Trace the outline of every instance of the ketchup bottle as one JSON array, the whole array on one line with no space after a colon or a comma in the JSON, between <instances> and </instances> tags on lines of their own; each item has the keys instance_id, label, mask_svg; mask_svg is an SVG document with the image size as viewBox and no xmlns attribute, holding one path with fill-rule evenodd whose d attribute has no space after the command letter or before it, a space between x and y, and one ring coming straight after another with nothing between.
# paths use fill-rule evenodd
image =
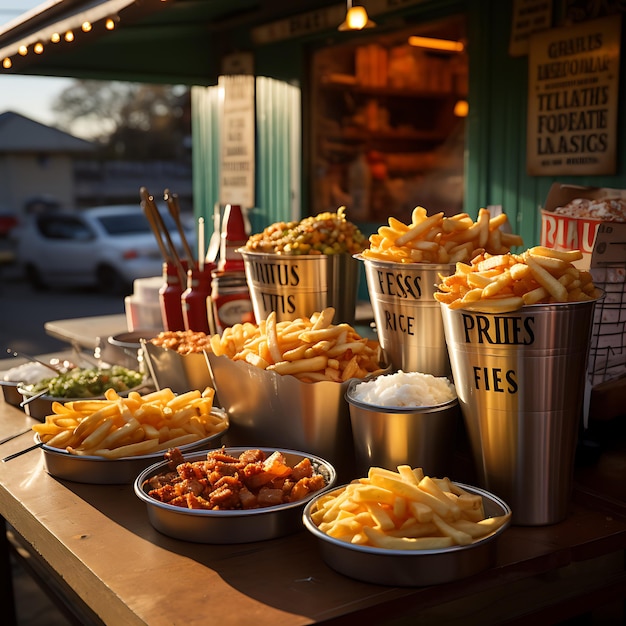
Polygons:
<instances>
[{"instance_id":1,"label":"ketchup bottle","mask_svg":"<svg viewBox=\"0 0 626 626\"><path fill-rule=\"evenodd\" d=\"M159 291L159 297L163 326L164 330L171 331L181 331L185 329L185 325L181 303L181 298L183 291L183 286L175 264L165 262L163 265L163 285Z\"/></svg>"},{"instance_id":2,"label":"ketchup bottle","mask_svg":"<svg viewBox=\"0 0 626 626\"><path fill-rule=\"evenodd\" d=\"M214 263L205 263L203 267L195 267L187 271L187 289L181 294L181 303L185 330L215 334L215 326L213 322L213 312L211 307L207 307L207 300L211 295L211 287L212 273L216 267Z\"/></svg>"},{"instance_id":3,"label":"ketchup bottle","mask_svg":"<svg viewBox=\"0 0 626 626\"><path fill-rule=\"evenodd\" d=\"M220 259L218 269L223 272L245 272L243 257L237 251L238 248L243 247L246 243L248 238L241 206L226 204L222 223L220 253Z\"/></svg>"}]
</instances>

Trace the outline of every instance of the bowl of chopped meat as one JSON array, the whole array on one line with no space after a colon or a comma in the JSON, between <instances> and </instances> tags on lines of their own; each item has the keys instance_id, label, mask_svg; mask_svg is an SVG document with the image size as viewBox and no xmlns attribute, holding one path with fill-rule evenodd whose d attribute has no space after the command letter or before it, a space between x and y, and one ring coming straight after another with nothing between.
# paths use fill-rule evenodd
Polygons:
<instances>
[{"instance_id":1,"label":"bowl of chopped meat","mask_svg":"<svg viewBox=\"0 0 626 626\"><path fill-rule=\"evenodd\" d=\"M150 522L156 530L173 538L200 543L223 544L234 544L268 540L302 530L302 510L311 498L334 485L336 481L336 470L326 461L311 454L285 449L265 448L224 447L223 448L184 455L176 448L165 453L165 460L151 466L139 474L134 483L135 494L146 504Z\"/></svg>"}]
</instances>

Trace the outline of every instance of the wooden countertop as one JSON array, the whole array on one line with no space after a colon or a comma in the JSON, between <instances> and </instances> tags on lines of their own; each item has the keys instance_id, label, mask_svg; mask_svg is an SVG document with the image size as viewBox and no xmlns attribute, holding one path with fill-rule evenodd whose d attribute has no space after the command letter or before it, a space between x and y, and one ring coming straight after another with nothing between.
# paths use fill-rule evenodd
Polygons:
<instances>
[{"instance_id":1,"label":"wooden countertop","mask_svg":"<svg viewBox=\"0 0 626 626\"><path fill-rule=\"evenodd\" d=\"M433 587L403 588L372 585L352 580L333 571L324 563L314 539L304 530L288 537L264 542L226 546L196 544L170 539L152 528L144 505L136 498L131 485L97 486L58 480L46 473L43 451L35 450L0 465L0 513L25 540L66 581L105 623L144 624L204 624L213 612L224 626L246 623L284 625L319 623L390 622L419 612L421 623L459 623L470 614L478 620L499 622L540 611L546 616L557 610L560 619L626 593L624 554L626 547L626 518L623 491L613 498L583 482L582 491L576 493L570 514L564 522L548 527L510 527L499 540L496 567L467 579ZM0 439L29 427L34 421L0 400ZM24 448L33 441L29 432L0 446L2 457ZM593 481L608 468L595 464L591 471L583 467L578 477Z\"/></svg>"}]
</instances>

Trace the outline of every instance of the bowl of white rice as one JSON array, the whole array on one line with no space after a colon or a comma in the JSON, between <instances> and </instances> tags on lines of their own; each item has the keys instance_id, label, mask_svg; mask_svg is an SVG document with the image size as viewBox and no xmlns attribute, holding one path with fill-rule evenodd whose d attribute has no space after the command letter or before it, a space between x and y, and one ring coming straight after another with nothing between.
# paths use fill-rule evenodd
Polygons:
<instances>
[{"instance_id":1,"label":"bowl of white rice","mask_svg":"<svg viewBox=\"0 0 626 626\"><path fill-rule=\"evenodd\" d=\"M440 476L449 475L455 443L462 423L456 391L453 383L445 377L439 377L419 372L405 372L401 370L391 374L382 375L367 381L352 380L344 394L348 404L358 472L364 473L372 466L395 470L399 464L423 468L426 474Z\"/></svg>"}]
</instances>

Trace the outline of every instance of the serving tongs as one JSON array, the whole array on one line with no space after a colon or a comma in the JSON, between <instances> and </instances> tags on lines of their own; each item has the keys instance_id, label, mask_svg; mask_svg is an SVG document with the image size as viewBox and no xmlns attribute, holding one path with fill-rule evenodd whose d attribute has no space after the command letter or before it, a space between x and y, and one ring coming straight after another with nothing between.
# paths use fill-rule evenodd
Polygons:
<instances>
[{"instance_id":1,"label":"serving tongs","mask_svg":"<svg viewBox=\"0 0 626 626\"><path fill-rule=\"evenodd\" d=\"M179 234L186 256L189 268L193 268L195 264L195 261L193 253L186 236L180 217L180 207L177 194L172 194L167 188L164 192L164 199L168 207L169 213L174 220L178 230Z\"/></svg>"},{"instance_id":2,"label":"serving tongs","mask_svg":"<svg viewBox=\"0 0 626 626\"><path fill-rule=\"evenodd\" d=\"M7 353L15 357L23 358L29 361L37 363L53 371L57 374L62 373L62 368L51 363L47 363L35 357L22 352L16 351L10 348L7 348Z\"/></svg>"},{"instance_id":3,"label":"serving tongs","mask_svg":"<svg viewBox=\"0 0 626 626\"><path fill-rule=\"evenodd\" d=\"M42 447L44 445L42 441L38 442L38 443L2 458L2 462L6 462L23 455L31 451Z\"/></svg>"},{"instance_id":4,"label":"serving tongs","mask_svg":"<svg viewBox=\"0 0 626 626\"><path fill-rule=\"evenodd\" d=\"M174 245L169 232L157 207L152 196L145 187L140 187L141 206L149 222L154 234L165 262L174 264L176 268L182 285L185 286L187 282L187 276L175 246Z\"/></svg>"}]
</instances>

